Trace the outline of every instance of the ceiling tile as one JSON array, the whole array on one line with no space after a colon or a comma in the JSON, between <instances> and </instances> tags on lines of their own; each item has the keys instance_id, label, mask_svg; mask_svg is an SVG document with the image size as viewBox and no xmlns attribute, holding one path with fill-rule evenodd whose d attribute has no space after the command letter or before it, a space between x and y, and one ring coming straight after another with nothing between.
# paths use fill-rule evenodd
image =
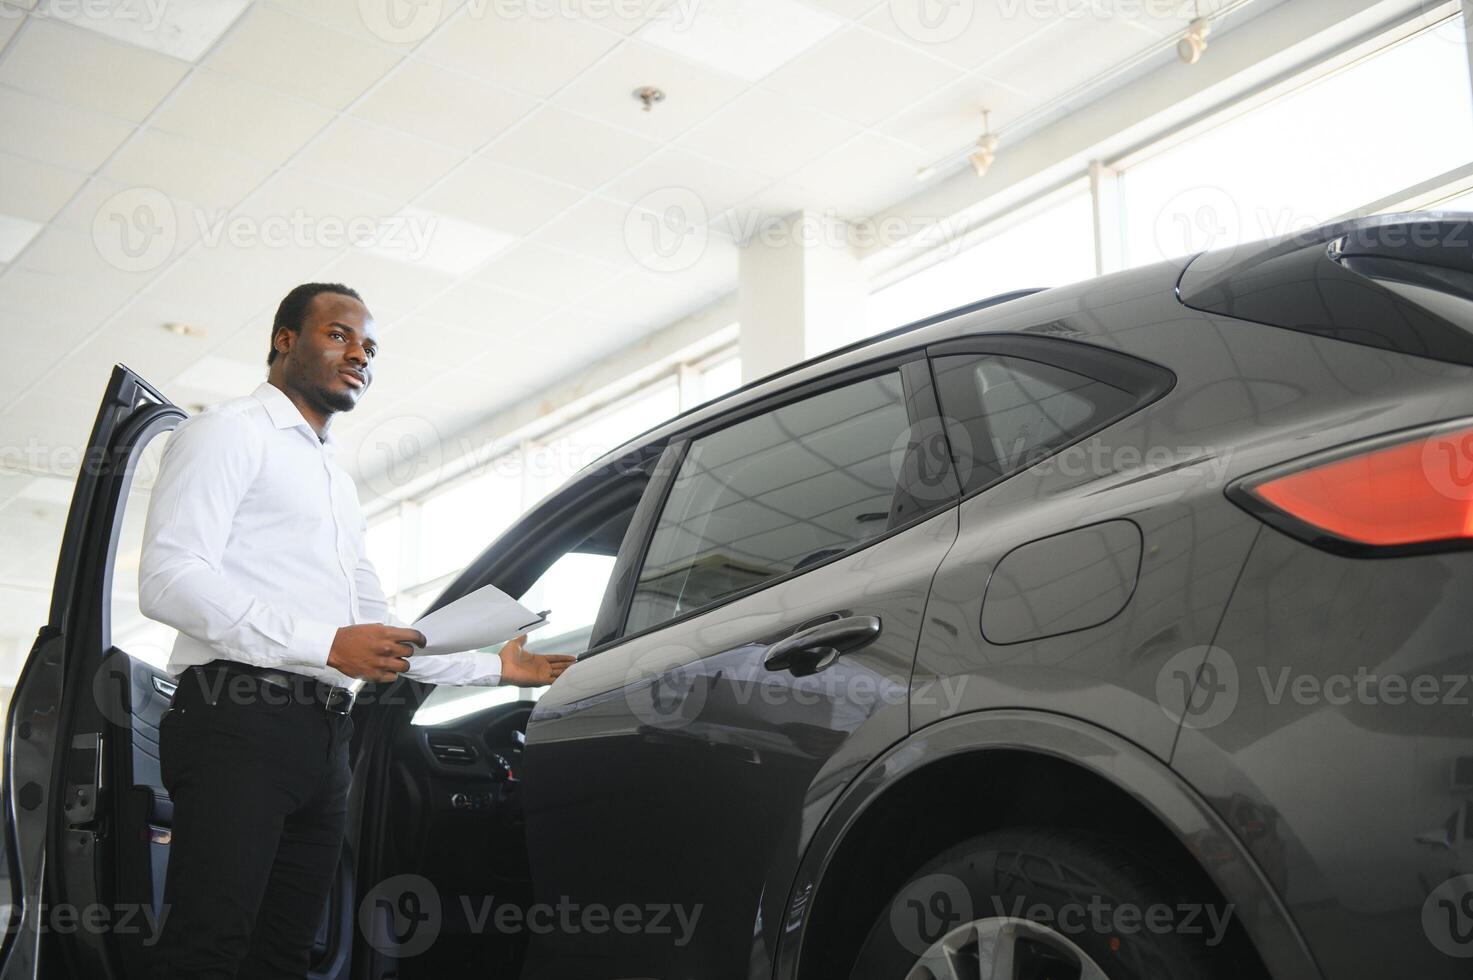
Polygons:
<instances>
[{"instance_id":1,"label":"ceiling tile","mask_svg":"<svg viewBox=\"0 0 1473 980\"><path fill-rule=\"evenodd\" d=\"M229 208L241 200L271 173L270 164L215 148L174 135L144 128L113 156L101 173L117 183L142 188L154 188L174 198L209 209Z\"/></svg>"},{"instance_id":2,"label":"ceiling tile","mask_svg":"<svg viewBox=\"0 0 1473 980\"><path fill-rule=\"evenodd\" d=\"M325 108L225 75L199 68L151 119L149 127L226 149L279 166L332 120L333 114Z\"/></svg>"},{"instance_id":3,"label":"ceiling tile","mask_svg":"<svg viewBox=\"0 0 1473 980\"><path fill-rule=\"evenodd\" d=\"M84 108L124 117L135 122L142 121L180 80L188 69L186 63L44 18L34 18L0 61L0 83Z\"/></svg>"},{"instance_id":4,"label":"ceiling tile","mask_svg":"<svg viewBox=\"0 0 1473 980\"><path fill-rule=\"evenodd\" d=\"M7 268L5 276L0 279L0 321L15 322L17 317L26 318L42 317L54 323L74 337L83 336L99 325L104 318L117 310L132 294L133 290L116 285L89 284L87 289L77 289L77 277L70 275L58 275L15 265Z\"/></svg>"},{"instance_id":5,"label":"ceiling tile","mask_svg":"<svg viewBox=\"0 0 1473 980\"><path fill-rule=\"evenodd\" d=\"M888 0L862 19L862 23L892 39L965 68L974 68L1005 53L1044 28L1058 16L1058 10L1050 6L1045 17L1028 3L1009 4L955 3L940 8L931 0Z\"/></svg>"},{"instance_id":6,"label":"ceiling tile","mask_svg":"<svg viewBox=\"0 0 1473 980\"><path fill-rule=\"evenodd\" d=\"M294 166L304 173L325 180L339 182L386 197L407 196L413 198L464 158L461 152L349 117L342 117L297 158Z\"/></svg>"},{"instance_id":7,"label":"ceiling tile","mask_svg":"<svg viewBox=\"0 0 1473 980\"><path fill-rule=\"evenodd\" d=\"M629 206L602 198L589 197L531 236L532 243L569 251L625 269L637 261L637 255L641 254L642 212ZM635 243L632 247L626 236Z\"/></svg>"},{"instance_id":8,"label":"ceiling tile","mask_svg":"<svg viewBox=\"0 0 1473 980\"><path fill-rule=\"evenodd\" d=\"M25 344L14 344L4 358L0 358L0 388L6 392L6 401L34 383L68 356L91 331L90 325L55 320L44 314L28 314L24 321L27 327ZM0 312L0 321L16 322L16 317L10 312ZM6 293L6 280L0 280L0 297ZM97 397L100 402L101 393L100 388ZM0 311L5 309L0 301Z\"/></svg>"},{"instance_id":9,"label":"ceiling tile","mask_svg":"<svg viewBox=\"0 0 1473 980\"><path fill-rule=\"evenodd\" d=\"M347 227L342 228L343 239L335 243L325 241L329 227L355 226L365 223L380 227L401 210L408 198L407 193L388 197L350 187L338 181L310 176L293 167L278 171L235 210L261 219L300 218L309 228L318 227L318 232L308 235L324 245L347 244Z\"/></svg>"},{"instance_id":10,"label":"ceiling tile","mask_svg":"<svg viewBox=\"0 0 1473 980\"><path fill-rule=\"evenodd\" d=\"M111 253L101 248L90 229L82 231L53 224L40 234L16 263L17 269L27 269L77 283L85 283L87 288L130 295L149 283L157 271L156 267L133 268L124 263L115 262Z\"/></svg>"},{"instance_id":11,"label":"ceiling tile","mask_svg":"<svg viewBox=\"0 0 1473 980\"><path fill-rule=\"evenodd\" d=\"M408 61L388 80L354 106L353 114L370 121L466 151L477 150L538 104L532 97L493 86L464 74L419 61Z\"/></svg>"},{"instance_id":12,"label":"ceiling tile","mask_svg":"<svg viewBox=\"0 0 1473 980\"><path fill-rule=\"evenodd\" d=\"M0 87L0 149L36 160L91 173L121 144L134 129L132 123L59 104L8 88Z\"/></svg>"},{"instance_id":13,"label":"ceiling tile","mask_svg":"<svg viewBox=\"0 0 1473 980\"><path fill-rule=\"evenodd\" d=\"M463 283L457 285L425 307L422 312L427 318L485 335L504 336L527 329L554 311L555 303L472 283Z\"/></svg>"},{"instance_id":14,"label":"ceiling tile","mask_svg":"<svg viewBox=\"0 0 1473 980\"><path fill-rule=\"evenodd\" d=\"M358 40L406 52L452 16L465 0L438 0L432 3L397 4L391 0L366 0L360 3L341 0L271 0L272 4L288 12L333 28ZM488 0L476 0L484 4Z\"/></svg>"},{"instance_id":15,"label":"ceiling tile","mask_svg":"<svg viewBox=\"0 0 1473 980\"><path fill-rule=\"evenodd\" d=\"M588 189L594 189L648 157L661 145L656 141L549 105L545 105L496 140L482 155L487 159Z\"/></svg>"},{"instance_id":16,"label":"ceiling tile","mask_svg":"<svg viewBox=\"0 0 1473 980\"><path fill-rule=\"evenodd\" d=\"M824 9L853 20L857 20L876 7L887 2L887 0L806 0L815 6Z\"/></svg>"},{"instance_id":17,"label":"ceiling tile","mask_svg":"<svg viewBox=\"0 0 1473 980\"><path fill-rule=\"evenodd\" d=\"M582 198L585 192L475 157L425 195L418 204L431 210L515 235L523 235L537 228Z\"/></svg>"},{"instance_id":18,"label":"ceiling tile","mask_svg":"<svg viewBox=\"0 0 1473 980\"><path fill-rule=\"evenodd\" d=\"M875 133L864 133L793 174L793 182L815 190L816 211L834 210L840 216L852 220L868 217L887 204L904 198L916 188L915 173L918 163L914 147Z\"/></svg>"},{"instance_id":19,"label":"ceiling tile","mask_svg":"<svg viewBox=\"0 0 1473 980\"><path fill-rule=\"evenodd\" d=\"M165 383L166 395L169 389L184 389L209 392L223 399L227 399L247 394L260 384L266 369L264 364L244 362L212 354L200 357Z\"/></svg>"},{"instance_id":20,"label":"ceiling tile","mask_svg":"<svg viewBox=\"0 0 1473 980\"><path fill-rule=\"evenodd\" d=\"M41 223L23 218L0 213L0 262L9 263L32 241L43 226Z\"/></svg>"},{"instance_id":21,"label":"ceiling tile","mask_svg":"<svg viewBox=\"0 0 1473 980\"><path fill-rule=\"evenodd\" d=\"M846 29L767 77L764 85L862 125L873 125L962 75L960 70L919 53L899 43L857 28Z\"/></svg>"},{"instance_id":22,"label":"ceiling tile","mask_svg":"<svg viewBox=\"0 0 1473 980\"><path fill-rule=\"evenodd\" d=\"M494 261L474 277L476 282L533 296L549 296L572 302L621 274L621 270L596 260L523 242Z\"/></svg>"},{"instance_id":23,"label":"ceiling tile","mask_svg":"<svg viewBox=\"0 0 1473 980\"><path fill-rule=\"evenodd\" d=\"M237 26L206 59L207 66L338 110L346 106L388 71L401 56L385 48L354 39L336 31L264 5L254 5Z\"/></svg>"},{"instance_id":24,"label":"ceiling tile","mask_svg":"<svg viewBox=\"0 0 1473 980\"><path fill-rule=\"evenodd\" d=\"M697 6L678 4L667 8L634 35L642 41L749 81L759 79L840 28L844 22L840 17L794 0L705 0Z\"/></svg>"},{"instance_id":25,"label":"ceiling tile","mask_svg":"<svg viewBox=\"0 0 1473 980\"><path fill-rule=\"evenodd\" d=\"M1138 54L1156 42L1116 19L1082 18L1056 19L1008 54L986 63L985 70L988 76L1035 96L1050 98L1064 93Z\"/></svg>"},{"instance_id":26,"label":"ceiling tile","mask_svg":"<svg viewBox=\"0 0 1473 980\"><path fill-rule=\"evenodd\" d=\"M551 95L613 47L620 40L617 35L586 22L562 16L536 16L523 9L519 16L497 16L503 5L481 1L468 8L420 47L416 53L428 60L477 75L489 81L541 96Z\"/></svg>"},{"instance_id":27,"label":"ceiling tile","mask_svg":"<svg viewBox=\"0 0 1473 980\"><path fill-rule=\"evenodd\" d=\"M697 66L667 52L631 39L558 93L553 100L554 104L590 117L600 119L655 139L669 140L695 125L739 94L745 86L733 76ZM653 86L665 92L666 98L647 113L632 93L644 86Z\"/></svg>"},{"instance_id":28,"label":"ceiling tile","mask_svg":"<svg viewBox=\"0 0 1473 980\"><path fill-rule=\"evenodd\" d=\"M0 49L3 49L8 42L14 35L24 21L24 14L0 3Z\"/></svg>"},{"instance_id":29,"label":"ceiling tile","mask_svg":"<svg viewBox=\"0 0 1473 980\"><path fill-rule=\"evenodd\" d=\"M797 103L793 100L761 88L754 88L743 94L680 138L679 144L735 166L751 168L774 178L782 177L861 131L857 125Z\"/></svg>"},{"instance_id":30,"label":"ceiling tile","mask_svg":"<svg viewBox=\"0 0 1473 980\"><path fill-rule=\"evenodd\" d=\"M677 147L663 150L604 189L603 194L613 198L659 209L667 205L668 191L694 192L707 216L701 224L769 184L772 179L750 170L742 170L709 160Z\"/></svg>"},{"instance_id":31,"label":"ceiling tile","mask_svg":"<svg viewBox=\"0 0 1473 980\"><path fill-rule=\"evenodd\" d=\"M81 187L86 179L84 175L35 162L8 154L0 154L0 173L4 173L4 179L0 181L0 212L43 222L53 217Z\"/></svg>"},{"instance_id":32,"label":"ceiling tile","mask_svg":"<svg viewBox=\"0 0 1473 980\"><path fill-rule=\"evenodd\" d=\"M382 231L373 243L364 246L368 251L398 261L421 266L457 277L469 273L509 247L517 240L514 235L419 208L408 208L383 224Z\"/></svg>"},{"instance_id":33,"label":"ceiling tile","mask_svg":"<svg viewBox=\"0 0 1473 980\"><path fill-rule=\"evenodd\" d=\"M90 3L55 2L42 4L41 9L48 18L67 21L79 27L143 48L189 62L197 61L235 21L248 4L250 0L215 0L188 3L142 2L135 0L95 0Z\"/></svg>"},{"instance_id":34,"label":"ceiling tile","mask_svg":"<svg viewBox=\"0 0 1473 980\"><path fill-rule=\"evenodd\" d=\"M212 336L236 326L253 312L265 308L274 309L286 292L299 283L317 278L322 252L287 244L276 246L239 239L239 244L226 240L212 245L204 244L179 259L161 275L145 296L160 303L160 309L179 311L170 318L193 323L211 331Z\"/></svg>"},{"instance_id":35,"label":"ceiling tile","mask_svg":"<svg viewBox=\"0 0 1473 980\"><path fill-rule=\"evenodd\" d=\"M420 307L446 288L453 281L450 277L421 267L402 264L372 254L360 249L353 249L337 259L322 272L327 281L340 282L358 290L381 328L390 329L392 324L418 311Z\"/></svg>"}]
</instances>

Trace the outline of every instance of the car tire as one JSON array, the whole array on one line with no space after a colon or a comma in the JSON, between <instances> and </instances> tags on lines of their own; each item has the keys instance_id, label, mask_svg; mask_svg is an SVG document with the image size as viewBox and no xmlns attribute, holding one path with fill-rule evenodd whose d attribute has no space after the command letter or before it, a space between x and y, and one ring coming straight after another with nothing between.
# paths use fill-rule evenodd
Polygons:
<instances>
[{"instance_id":1,"label":"car tire","mask_svg":"<svg viewBox=\"0 0 1473 980\"><path fill-rule=\"evenodd\" d=\"M986 833L949 849L920 869L891 898L874 923L855 962L851 980L1151 980L1212 980L1211 953L1225 930L1230 908L1218 904L1210 918L1206 906L1184 899L1138 857L1113 842L1075 832L1013 829Z\"/></svg>"}]
</instances>

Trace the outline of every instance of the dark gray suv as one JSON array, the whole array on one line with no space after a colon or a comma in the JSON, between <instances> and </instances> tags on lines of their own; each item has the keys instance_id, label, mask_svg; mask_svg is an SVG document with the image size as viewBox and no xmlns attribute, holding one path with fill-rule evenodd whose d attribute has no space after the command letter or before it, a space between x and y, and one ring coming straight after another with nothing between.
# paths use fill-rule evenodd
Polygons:
<instances>
[{"instance_id":1,"label":"dark gray suv","mask_svg":"<svg viewBox=\"0 0 1473 980\"><path fill-rule=\"evenodd\" d=\"M586 622L555 624L542 647L583 652L545 697L414 723L424 691L409 681L367 693L356 709L354 828L320 938L316 976L379 980L447 977L1128 979L1464 977L1473 941L1473 217L1422 213L1365 219L1056 289L995 297L803 363L673 419L589 466L487 547L437 602L492 582L519 597L543 589L553 568L600 567L599 586L548 604L584 603ZM120 368L92 439L102 461L79 480L52 611L11 707L5 797L17 903L157 904L171 814L154 747L169 680L113 646L100 602L135 449L181 417L156 391ZM132 976L138 940L111 930L58 934L28 918L12 927L4 976ZM103 704L107 677L123 692L121 712Z\"/></svg>"}]
</instances>

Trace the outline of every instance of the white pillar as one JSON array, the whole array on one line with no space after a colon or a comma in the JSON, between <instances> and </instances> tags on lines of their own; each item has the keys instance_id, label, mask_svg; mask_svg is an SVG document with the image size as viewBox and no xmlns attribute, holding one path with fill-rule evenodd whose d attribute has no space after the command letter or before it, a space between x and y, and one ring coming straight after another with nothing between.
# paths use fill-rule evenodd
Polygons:
<instances>
[{"instance_id":1,"label":"white pillar","mask_svg":"<svg viewBox=\"0 0 1473 980\"><path fill-rule=\"evenodd\" d=\"M798 212L785 218L764 222L741 247L739 259L739 291L740 349L744 383L862 337L865 329L866 280L846 222L811 212Z\"/></svg>"}]
</instances>

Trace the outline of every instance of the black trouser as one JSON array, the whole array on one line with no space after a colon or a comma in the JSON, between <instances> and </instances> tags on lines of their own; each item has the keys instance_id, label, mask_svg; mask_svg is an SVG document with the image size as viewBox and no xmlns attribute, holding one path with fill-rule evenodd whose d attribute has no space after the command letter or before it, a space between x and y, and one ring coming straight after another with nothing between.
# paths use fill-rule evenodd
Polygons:
<instances>
[{"instance_id":1,"label":"black trouser","mask_svg":"<svg viewBox=\"0 0 1473 980\"><path fill-rule=\"evenodd\" d=\"M255 678L225 676L213 664L183 672L171 706L160 723L161 780L173 799L174 818L163 900L166 912L152 975L159 980L214 980L305 977L313 941L326 905L343 840L350 775L347 750L353 723L348 715L329 711L306 695L263 684Z\"/></svg>"}]
</instances>

